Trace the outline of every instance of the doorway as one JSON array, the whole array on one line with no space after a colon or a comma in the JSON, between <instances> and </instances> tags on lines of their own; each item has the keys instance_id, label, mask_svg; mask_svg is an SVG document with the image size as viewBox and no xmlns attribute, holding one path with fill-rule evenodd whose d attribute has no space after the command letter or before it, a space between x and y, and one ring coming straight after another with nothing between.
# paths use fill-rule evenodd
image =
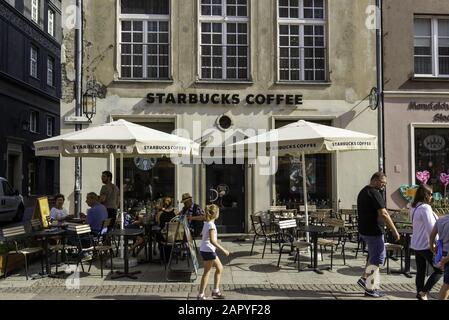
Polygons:
<instances>
[{"instance_id":1,"label":"doorway","mask_svg":"<svg viewBox=\"0 0 449 320\"><path fill-rule=\"evenodd\" d=\"M206 182L208 199L208 203L213 203L219 206L220 210L220 216L216 221L217 233L242 233L245 229L245 165L232 164L228 165L214 164L206 166Z\"/></svg>"},{"instance_id":2,"label":"doorway","mask_svg":"<svg viewBox=\"0 0 449 320\"><path fill-rule=\"evenodd\" d=\"M22 191L22 180L21 163L21 159L20 155L9 153L8 154L8 173L7 178L10 184L14 189L14 190L18 190Z\"/></svg>"}]
</instances>

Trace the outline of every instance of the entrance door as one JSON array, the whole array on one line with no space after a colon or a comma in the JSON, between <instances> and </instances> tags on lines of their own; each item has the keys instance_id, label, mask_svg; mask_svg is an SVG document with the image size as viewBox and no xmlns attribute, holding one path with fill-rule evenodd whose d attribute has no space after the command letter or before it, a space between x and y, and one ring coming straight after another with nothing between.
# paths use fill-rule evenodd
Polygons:
<instances>
[{"instance_id":1,"label":"entrance door","mask_svg":"<svg viewBox=\"0 0 449 320\"><path fill-rule=\"evenodd\" d=\"M245 169L244 165L223 165L214 164L206 166L206 180L208 199L208 203L216 203L220 208L220 217L216 220L217 231L220 233L240 233L244 232L245 224Z\"/></svg>"}]
</instances>

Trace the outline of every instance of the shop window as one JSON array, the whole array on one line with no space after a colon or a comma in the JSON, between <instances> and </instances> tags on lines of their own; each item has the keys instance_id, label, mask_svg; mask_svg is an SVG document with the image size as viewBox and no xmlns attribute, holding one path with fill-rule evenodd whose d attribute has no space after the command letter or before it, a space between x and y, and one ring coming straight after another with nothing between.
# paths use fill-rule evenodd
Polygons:
<instances>
[{"instance_id":1,"label":"shop window","mask_svg":"<svg viewBox=\"0 0 449 320\"><path fill-rule=\"evenodd\" d=\"M414 177L418 171L419 172L428 171L430 174L430 178L427 184L432 186L434 192L440 192L442 196L444 193L444 186L440 180L441 173L449 174L449 130L446 128L415 128L415 170ZM422 183L416 179L416 184Z\"/></svg>"},{"instance_id":2,"label":"shop window","mask_svg":"<svg viewBox=\"0 0 449 320\"><path fill-rule=\"evenodd\" d=\"M308 203L316 205L323 208L332 207L332 159L330 154L312 154L306 156L306 168L308 199ZM302 167L301 157L296 157L283 156L278 158L278 170L275 175L276 193L276 205L286 205L292 208L304 203L303 194ZM281 121L275 123L276 129L296 121ZM330 121L311 121L326 125L331 125Z\"/></svg>"},{"instance_id":3,"label":"shop window","mask_svg":"<svg viewBox=\"0 0 449 320\"><path fill-rule=\"evenodd\" d=\"M279 79L282 81L322 81L326 80L326 57L325 34L326 19L325 18L325 0L278 0L278 42L279 46L278 63Z\"/></svg>"},{"instance_id":4,"label":"shop window","mask_svg":"<svg viewBox=\"0 0 449 320\"><path fill-rule=\"evenodd\" d=\"M122 0L121 5L121 13L119 22L121 30L120 52L121 70L121 78L128 79L169 79L170 52L169 31L169 0L149 1L140 1Z\"/></svg>"},{"instance_id":5,"label":"shop window","mask_svg":"<svg viewBox=\"0 0 449 320\"><path fill-rule=\"evenodd\" d=\"M424 17L416 17L414 21L414 52L415 76L442 77L449 77L449 17L434 17L430 18Z\"/></svg>"},{"instance_id":6,"label":"shop window","mask_svg":"<svg viewBox=\"0 0 449 320\"><path fill-rule=\"evenodd\" d=\"M248 33L249 25L248 0L200 0L201 12L199 19L201 32L200 39L200 67L201 71L200 75L201 79L212 80L245 80L249 79L249 46Z\"/></svg>"}]
</instances>

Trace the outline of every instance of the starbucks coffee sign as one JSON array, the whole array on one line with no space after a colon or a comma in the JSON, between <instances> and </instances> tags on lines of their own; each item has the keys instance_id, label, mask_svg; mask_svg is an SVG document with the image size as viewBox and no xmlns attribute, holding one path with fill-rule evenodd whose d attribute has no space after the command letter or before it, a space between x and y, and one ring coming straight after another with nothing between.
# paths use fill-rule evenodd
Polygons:
<instances>
[{"instance_id":1,"label":"starbucks coffee sign","mask_svg":"<svg viewBox=\"0 0 449 320\"><path fill-rule=\"evenodd\" d=\"M417 101L412 101L409 105L408 110L411 111L427 111L440 112L440 113L435 114L433 118L433 122L449 122L449 114L445 114L441 113L443 111L449 112L449 102L441 102L419 103L415 102Z\"/></svg>"}]
</instances>

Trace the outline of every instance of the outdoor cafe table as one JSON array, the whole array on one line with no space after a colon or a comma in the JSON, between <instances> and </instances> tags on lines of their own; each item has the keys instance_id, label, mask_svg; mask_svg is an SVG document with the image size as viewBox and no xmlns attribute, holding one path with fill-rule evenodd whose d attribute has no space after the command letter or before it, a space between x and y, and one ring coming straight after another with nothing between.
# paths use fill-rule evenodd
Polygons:
<instances>
[{"instance_id":1,"label":"outdoor cafe table","mask_svg":"<svg viewBox=\"0 0 449 320\"><path fill-rule=\"evenodd\" d=\"M59 229L46 229L39 231L35 231L31 233L32 236L41 240L44 252L46 262L46 266L45 273L40 276L44 277L54 277L56 276L51 274L51 270L50 261L48 253L48 240L51 238L63 236L66 234L66 231L58 228ZM39 278L38 276L34 279Z\"/></svg>"},{"instance_id":2,"label":"outdoor cafe table","mask_svg":"<svg viewBox=\"0 0 449 320\"><path fill-rule=\"evenodd\" d=\"M410 273L411 258L411 254L410 245L411 235L413 234L413 230L410 228L407 228L403 229L399 229L397 230L398 232L401 236L405 236L404 251L404 263L404 270L403 272L406 277L411 278L412 278L411 271Z\"/></svg>"},{"instance_id":3,"label":"outdoor cafe table","mask_svg":"<svg viewBox=\"0 0 449 320\"><path fill-rule=\"evenodd\" d=\"M124 272L117 271L115 275L111 276L111 279L115 279L125 277L132 279L137 279L137 277L133 274L137 274L142 272L141 271L137 271L129 272L128 246L129 238L134 237L136 237L143 234L145 232L141 229L119 229L111 231L111 235L113 236L124 237Z\"/></svg>"},{"instance_id":4,"label":"outdoor cafe table","mask_svg":"<svg viewBox=\"0 0 449 320\"><path fill-rule=\"evenodd\" d=\"M313 267L312 265L313 271L314 271L319 274L323 274L322 270L318 267L318 238L319 234L323 234L332 232L333 228L332 227L324 226L310 225L306 225L308 226L301 226L297 229L300 231L307 232L311 234L313 245ZM322 269L330 270L330 267L326 267Z\"/></svg>"}]
</instances>

